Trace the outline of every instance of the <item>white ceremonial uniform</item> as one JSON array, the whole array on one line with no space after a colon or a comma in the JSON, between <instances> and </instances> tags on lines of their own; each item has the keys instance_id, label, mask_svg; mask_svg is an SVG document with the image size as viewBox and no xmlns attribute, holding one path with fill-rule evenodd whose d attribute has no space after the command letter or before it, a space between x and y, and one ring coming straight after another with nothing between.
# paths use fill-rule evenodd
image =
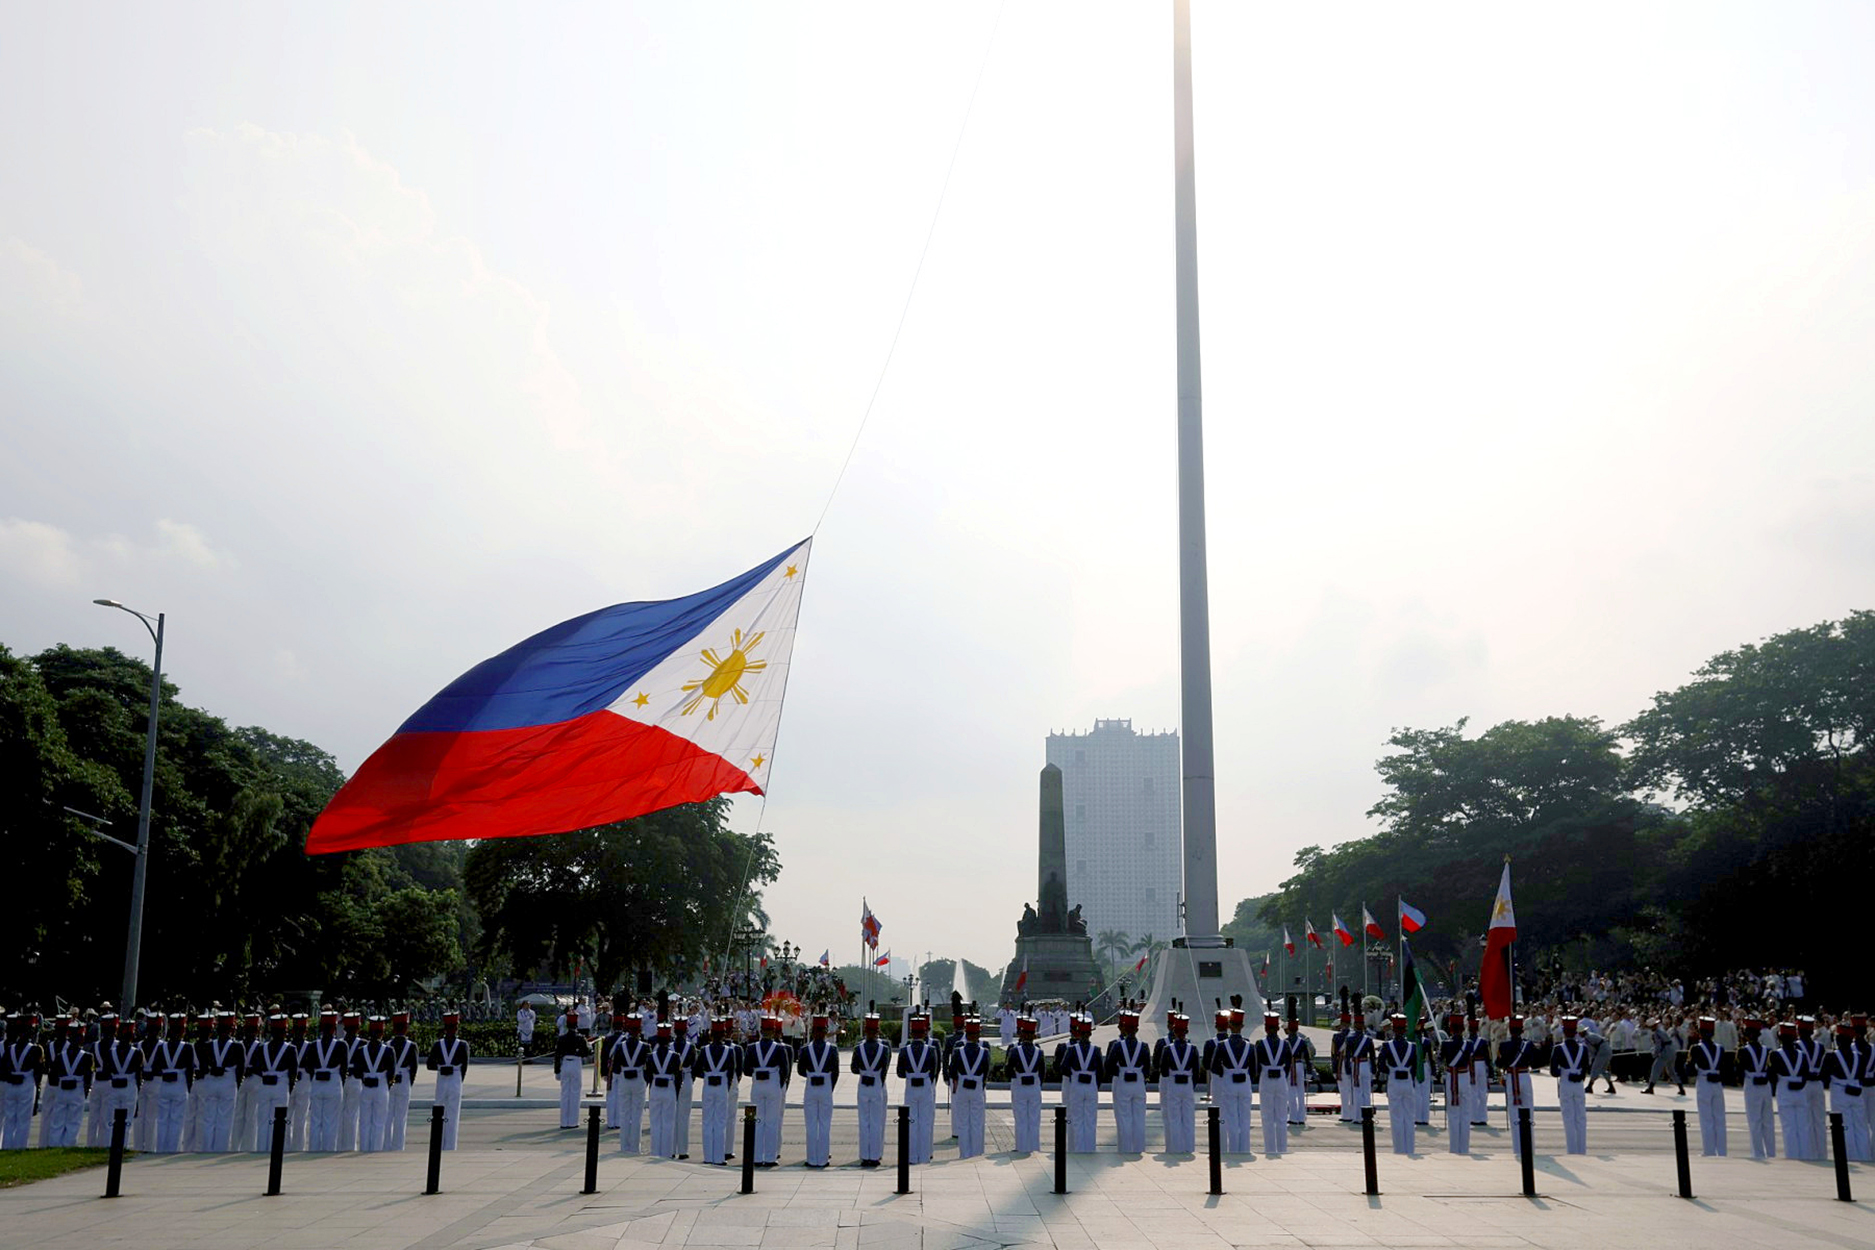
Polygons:
<instances>
[{"instance_id":1,"label":"white ceremonial uniform","mask_svg":"<svg viewBox=\"0 0 1875 1250\"><path fill-rule=\"evenodd\" d=\"M1267 1035L1255 1043L1255 1069L1259 1088L1262 1117L1264 1154L1279 1155L1286 1152L1290 1102L1289 1081L1293 1059L1290 1040L1279 1035Z\"/></svg>"},{"instance_id":2,"label":"white ceremonial uniform","mask_svg":"<svg viewBox=\"0 0 1875 1250\"><path fill-rule=\"evenodd\" d=\"M1344 1040L1343 1062L1347 1077L1347 1103L1352 1121L1360 1122L1362 1109L1371 1106L1376 1043L1371 1035L1363 1031L1352 1033Z\"/></svg>"},{"instance_id":3,"label":"white ceremonial uniform","mask_svg":"<svg viewBox=\"0 0 1875 1250\"><path fill-rule=\"evenodd\" d=\"M731 1152L732 1136L734 1129L733 1112L738 1096L740 1067L739 1053L735 1047L721 1040L713 1040L699 1047L693 1070L697 1081L701 1084L702 1138L703 1159L706 1163L723 1164Z\"/></svg>"},{"instance_id":4,"label":"white ceremonial uniform","mask_svg":"<svg viewBox=\"0 0 1875 1250\"><path fill-rule=\"evenodd\" d=\"M680 1068L673 1113L673 1132L676 1157L681 1159L688 1158L694 1094L692 1070L697 1046L687 1037L674 1037L673 1046L678 1052Z\"/></svg>"},{"instance_id":5,"label":"white ceremonial uniform","mask_svg":"<svg viewBox=\"0 0 1875 1250\"><path fill-rule=\"evenodd\" d=\"M579 1110L583 1091L584 1069L582 1056L576 1050L558 1056L556 1062L559 1091L559 1125L562 1129L579 1127Z\"/></svg>"},{"instance_id":6,"label":"white ceremonial uniform","mask_svg":"<svg viewBox=\"0 0 1875 1250\"><path fill-rule=\"evenodd\" d=\"M746 1053L746 1064L751 1080L750 1100L757 1110L756 1164L774 1163L778 1160L787 1081L791 1055L786 1044L778 1040L763 1038L750 1045ZM654 1097L653 1132L653 1149L655 1154L657 1127Z\"/></svg>"},{"instance_id":7,"label":"white ceremonial uniform","mask_svg":"<svg viewBox=\"0 0 1875 1250\"><path fill-rule=\"evenodd\" d=\"M1199 1062L1199 1049L1184 1037L1173 1037L1162 1045L1158 1057L1159 1096L1164 1132L1165 1150L1169 1153L1195 1153L1195 1108L1196 1080Z\"/></svg>"},{"instance_id":8,"label":"white ceremonial uniform","mask_svg":"<svg viewBox=\"0 0 1875 1250\"><path fill-rule=\"evenodd\" d=\"M156 1153L176 1153L181 1150L190 1104L190 1084L193 1073L194 1048L183 1039L164 1039L154 1043L149 1052L150 1069L149 1082L155 1087L152 1102L154 1121L152 1126L153 1148Z\"/></svg>"},{"instance_id":9,"label":"white ceremonial uniform","mask_svg":"<svg viewBox=\"0 0 1875 1250\"><path fill-rule=\"evenodd\" d=\"M1417 1062L1417 1045L1409 1038L1392 1038L1381 1048L1379 1062L1387 1080L1387 1105L1393 1151L1398 1154L1414 1154L1418 1095L1415 1067Z\"/></svg>"},{"instance_id":10,"label":"white ceremonial uniform","mask_svg":"<svg viewBox=\"0 0 1875 1250\"><path fill-rule=\"evenodd\" d=\"M1534 1046L1526 1040L1513 1035L1500 1046L1498 1066L1503 1073L1506 1091L1506 1108L1512 1147L1513 1157L1521 1157L1521 1136L1519 1132L1520 1112L1529 1108L1532 1118L1532 1131L1534 1135L1534 1103L1532 1079L1530 1070L1535 1059Z\"/></svg>"},{"instance_id":11,"label":"white ceremonial uniform","mask_svg":"<svg viewBox=\"0 0 1875 1250\"><path fill-rule=\"evenodd\" d=\"M383 1150L402 1153L406 1147L406 1132L418 1065L418 1055L416 1042L406 1035L393 1035L387 1042L392 1058L387 1099L385 1134Z\"/></svg>"},{"instance_id":12,"label":"white ceremonial uniform","mask_svg":"<svg viewBox=\"0 0 1875 1250\"><path fill-rule=\"evenodd\" d=\"M1770 1051L1753 1036L1738 1048L1738 1061L1743 1087L1744 1109L1753 1158L1773 1158L1777 1155L1774 1110L1774 1077L1769 1068Z\"/></svg>"},{"instance_id":13,"label":"white ceremonial uniform","mask_svg":"<svg viewBox=\"0 0 1875 1250\"><path fill-rule=\"evenodd\" d=\"M1565 1152L1569 1154L1586 1154L1586 1079L1592 1056L1587 1043L1580 1038L1565 1038L1552 1048L1551 1072L1558 1080L1559 1109L1565 1137Z\"/></svg>"},{"instance_id":14,"label":"white ceremonial uniform","mask_svg":"<svg viewBox=\"0 0 1875 1250\"><path fill-rule=\"evenodd\" d=\"M436 1038L429 1053L427 1066L436 1073L434 1104L444 1108L442 1131L442 1148L449 1151L456 1148L463 1078L471 1061L471 1052L467 1041L459 1036L453 1039L446 1037Z\"/></svg>"},{"instance_id":15,"label":"white ceremonial uniform","mask_svg":"<svg viewBox=\"0 0 1875 1250\"><path fill-rule=\"evenodd\" d=\"M363 1039L355 1033L341 1037L345 1044L344 1065L344 1077L341 1089L338 1124L337 1149L342 1152L351 1152L359 1147L360 1085L351 1075L353 1061Z\"/></svg>"},{"instance_id":16,"label":"white ceremonial uniform","mask_svg":"<svg viewBox=\"0 0 1875 1250\"><path fill-rule=\"evenodd\" d=\"M1433 1083L1434 1060L1440 1052L1441 1037L1436 1029L1422 1031L1416 1039L1422 1062L1416 1070L1416 1103L1415 1118L1417 1126L1430 1127L1431 1094Z\"/></svg>"},{"instance_id":17,"label":"white ceremonial uniform","mask_svg":"<svg viewBox=\"0 0 1875 1250\"><path fill-rule=\"evenodd\" d=\"M304 1151L307 1142L312 1092L312 1084L303 1062L299 1062L300 1070L289 1095L289 1110L287 1135L285 1149L291 1152ZM303 1040L294 1044L296 1061L303 1060L303 1051L307 1043ZM266 1128L263 1133L271 1131Z\"/></svg>"},{"instance_id":18,"label":"white ceremonial uniform","mask_svg":"<svg viewBox=\"0 0 1875 1250\"><path fill-rule=\"evenodd\" d=\"M319 1036L308 1042L301 1055L303 1082L311 1086L306 1150L317 1152L332 1152L338 1149L339 1120L342 1097L344 1068L349 1062L349 1047L344 1038Z\"/></svg>"},{"instance_id":19,"label":"white ceremonial uniform","mask_svg":"<svg viewBox=\"0 0 1875 1250\"><path fill-rule=\"evenodd\" d=\"M618 1123L621 1153L635 1154L640 1152L644 1129L648 1086L646 1079L649 1044L639 1034L627 1033L614 1046L611 1061L613 1089L618 1099Z\"/></svg>"},{"instance_id":20,"label":"white ceremonial uniform","mask_svg":"<svg viewBox=\"0 0 1875 1250\"><path fill-rule=\"evenodd\" d=\"M1331 1038L1331 1061L1333 1066L1339 1105L1338 1119L1344 1123L1358 1122L1358 1115L1353 1108L1344 1050L1345 1044L1351 1035L1351 1030L1344 1028L1336 1031Z\"/></svg>"},{"instance_id":21,"label":"white ceremonial uniform","mask_svg":"<svg viewBox=\"0 0 1875 1250\"><path fill-rule=\"evenodd\" d=\"M1034 1042L1025 1038L1006 1052L1006 1063L1010 1076L1010 1095L1014 1123L1016 1151L1031 1153L1041 1150L1040 1128L1042 1101L1041 1093L1046 1067L1046 1056Z\"/></svg>"},{"instance_id":22,"label":"white ceremonial uniform","mask_svg":"<svg viewBox=\"0 0 1875 1250\"><path fill-rule=\"evenodd\" d=\"M1810 1137L1810 1122L1805 1091L1808 1083L1806 1059L1796 1040L1792 1038L1791 1043L1772 1052L1769 1062L1769 1070L1776 1079L1775 1101L1778 1119L1782 1128L1786 1157L1798 1160L1809 1160L1821 1157Z\"/></svg>"},{"instance_id":23,"label":"white ceremonial uniform","mask_svg":"<svg viewBox=\"0 0 1875 1250\"><path fill-rule=\"evenodd\" d=\"M597 1040L594 1044L596 1061L603 1076L605 1087L604 1112L604 1129L613 1132L619 1128L623 1097L623 1088L616 1078L612 1067L615 1051L625 1036L621 1031L612 1033Z\"/></svg>"},{"instance_id":24,"label":"white ceremonial uniform","mask_svg":"<svg viewBox=\"0 0 1875 1250\"><path fill-rule=\"evenodd\" d=\"M1102 1057L1090 1039L1077 1039L1065 1044L1058 1063L1061 1078L1062 1100L1067 1112L1069 1146L1070 1152L1087 1153L1096 1150L1100 1078L1102 1073Z\"/></svg>"},{"instance_id":25,"label":"white ceremonial uniform","mask_svg":"<svg viewBox=\"0 0 1875 1250\"><path fill-rule=\"evenodd\" d=\"M143 1066L143 1053L136 1044L121 1040L105 1043L102 1053L98 1081L103 1090L94 1119L99 1125L98 1136L102 1145L108 1147L111 1143L115 1110L122 1109L130 1116L135 1116L138 1099L138 1086Z\"/></svg>"},{"instance_id":26,"label":"white ceremonial uniform","mask_svg":"<svg viewBox=\"0 0 1875 1250\"><path fill-rule=\"evenodd\" d=\"M682 1056L677 1046L668 1039L660 1038L650 1046L645 1055L648 1084L648 1106L650 1125L650 1153L658 1157L674 1159L677 1153L675 1127L678 1085L681 1078ZM765 1162L759 1149L760 1139L758 1130L758 1162Z\"/></svg>"},{"instance_id":27,"label":"white ceremonial uniform","mask_svg":"<svg viewBox=\"0 0 1875 1250\"><path fill-rule=\"evenodd\" d=\"M1105 1068L1111 1088L1112 1106L1119 1153L1143 1153L1145 1149L1145 1116L1150 1052L1144 1041L1123 1035L1110 1043L1105 1056Z\"/></svg>"},{"instance_id":28,"label":"white ceremonial uniform","mask_svg":"<svg viewBox=\"0 0 1875 1250\"><path fill-rule=\"evenodd\" d=\"M1724 1052L1715 1041L1702 1038L1694 1042L1688 1052L1688 1061L1692 1070L1701 1139L1701 1154L1707 1156L1723 1156L1727 1154L1724 1087L1722 1081L1722 1060Z\"/></svg>"},{"instance_id":29,"label":"white ceremonial uniform","mask_svg":"<svg viewBox=\"0 0 1875 1250\"><path fill-rule=\"evenodd\" d=\"M38 1094L38 1081L35 1069L38 1044L30 1039L26 1041L10 1041L0 1044L5 1060L0 1078L0 1131L0 1149L23 1149L29 1147L34 1107Z\"/></svg>"},{"instance_id":30,"label":"white ceremonial uniform","mask_svg":"<svg viewBox=\"0 0 1875 1250\"><path fill-rule=\"evenodd\" d=\"M530 1005L524 1004L517 1010L516 1016L518 1044L524 1050L531 1045L537 1020L537 1014Z\"/></svg>"},{"instance_id":31,"label":"white ceremonial uniform","mask_svg":"<svg viewBox=\"0 0 1875 1250\"><path fill-rule=\"evenodd\" d=\"M232 1101L228 1151L244 1151L250 1149L253 1139L253 1105L254 1087L246 1077L248 1057L253 1049L253 1041L237 1035L234 1039L241 1075L237 1082Z\"/></svg>"},{"instance_id":32,"label":"white ceremonial uniform","mask_svg":"<svg viewBox=\"0 0 1875 1250\"><path fill-rule=\"evenodd\" d=\"M1287 1117L1289 1127L1300 1128L1306 1124L1307 1110L1306 1100L1308 1075L1312 1069L1315 1053L1313 1041L1299 1030L1284 1037L1289 1044L1288 1100Z\"/></svg>"},{"instance_id":33,"label":"white ceremonial uniform","mask_svg":"<svg viewBox=\"0 0 1875 1250\"><path fill-rule=\"evenodd\" d=\"M1470 1106L1470 1089L1473 1040L1458 1032L1454 1038L1444 1078L1447 1102L1446 1124L1449 1154L1469 1154Z\"/></svg>"},{"instance_id":34,"label":"white ceremonial uniform","mask_svg":"<svg viewBox=\"0 0 1875 1250\"><path fill-rule=\"evenodd\" d=\"M954 1083L952 1118L959 1144L959 1158L970 1158L982 1155L984 1148L984 1104L991 1052L988 1046L972 1038L953 1048L950 1058L948 1075Z\"/></svg>"},{"instance_id":35,"label":"white ceremonial uniform","mask_svg":"<svg viewBox=\"0 0 1875 1250\"><path fill-rule=\"evenodd\" d=\"M1840 1113L1843 1126L1845 1155L1852 1160L1865 1160L1869 1153L1869 1126L1865 1113L1865 1088L1862 1083L1863 1058L1854 1042L1840 1042L1826 1061L1824 1071L1828 1086L1829 1112Z\"/></svg>"},{"instance_id":36,"label":"white ceremonial uniform","mask_svg":"<svg viewBox=\"0 0 1875 1250\"><path fill-rule=\"evenodd\" d=\"M1016 1028L1017 1016L1014 1010L1006 1006L1001 1008L998 1014L999 1040L1006 1053L1014 1043Z\"/></svg>"},{"instance_id":37,"label":"white ceremonial uniform","mask_svg":"<svg viewBox=\"0 0 1875 1250\"><path fill-rule=\"evenodd\" d=\"M1467 1040L1471 1047L1471 1059L1468 1072L1467 1105L1465 1109L1469 1115L1471 1126L1478 1127L1488 1125L1488 1102L1491 1068L1490 1040L1481 1033L1471 1033L1468 1028Z\"/></svg>"},{"instance_id":38,"label":"white ceremonial uniform","mask_svg":"<svg viewBox=\"0 0 1875 1250\"><path fill-rule=\"evenodd\" d=\"M139 1152L150 1153L155 1151L157 1119L156 1103L157 1083L154 1078L154 1068L151 1062L153 1042L161 1038L140 1044L142 1082L137 1092L132 1127L132 1147Z\"/></svg>"},{"instance_id":39,"label":"white ceremonial uniform","mask_svg":"<svg viewBox=\"0 0 1875 1250\"><path fill-rule=\"evenodd\" d=\"M808 1041L800 1048L797 1065L803 1083L802 1102L806 1134L806 1163L813 1167L825 1167L830 1162L833 1097L839 1074L839 1051L833 1042L822 1039Z\"/></svg>"},{"instance_id":40,"label":"white ceremonial uniform","mask_svg":"<svg viewBox=\"0 0 1875 1250\"><path fill-rule=\"evenodd\" d=\"M273 1040L264 1038L256 1041L249 1047L247 1062L247 1082L254 1087L250 1102L253 1138L235 1143L238 1149L246 1151L270 1151L276 1108L288 1108L290 1121L291 1091L297 1058L297 1047L288 1039Z\"/></svg>"},{"instance_id":41,"label":"white ceremonial uniform","mask_svg":"<svg viewBox=\"0 0 1875 1250\"><path fill-rule=\"evenodd\" d=\"M86 1074L91 1068L91 1050L82 1044L65 1041L51 1047L47 1059L48 1066L41 1115L39 1142L40 1147L70 1147L79 1145L87 1094Z\"/></svg>"},{"instance_id":42,"label":"white ceremonial uniform","mask_svg":"<svg viewBox=\"0 0 1875 1250\"><path fill-rule=\"evenodd\" d=\"M357 1087L357 1122L355 1145L360 1152L379 1152L387 1149L390 1102L390 1080L395 1068L395 1054L384 1040L368 1038L360 1041L353 1051L353 1080L349 1083Z\"/></svg>"},{"instance_id":43,"label":"white ceremonial uniform","mask_svg":"<svg viewBox=\"0 0 1875 1250\"><path fill-rule=\"evenodd\" d=\"M1798 1043L1805 1056L1807 1082L1803 1091L1803 1109L1809 1120L1809 1138L1814 1152L1810 1157L1823 1160L1829 1156L1829 1139L1826 1116L1826 1092L1824 1078L1824 1065L1827 1053L1822 1039L1813 1036L1806 1042L1800 1038Z\"/></svg>"},{"instance_id":44,"label":"white ceremonial uniform","mask_svg":"<svg viewBox=\"0 0 1875 1250\"><path fill-rule=\"evenodd\" d=\"M113 1039L102 1032L102 1024L100 1039L88 1044L92 1055L92 1069L94 1078L87 1096L86 1104L85 1145L89 1147L109 1146L107 1119L100 1110L105 1091L110 1087L101 1077L104 1071L104 1055L107 1048L113 1044Z\"/></svg>"},{"instance_id":45,"label":"white ceremonial uniform","mask_svg":"<svg viewBox=\"0 0 1875 1250\"><path fill-rule=\"evenodd\" d=\"M928 1039L914 1038L899 1049L897 1061L897 1073L905 1081L904 1100L910 1111L910 1162L917 1164L928 1163L931 1157L935 1133L936 1085L941 1076L941 1064L937 1047Z\"/></svg>"},{"instance_id":46,"label":"white ceremonial uniform","mask_svg":"<svg viewBox=\"0 0 1875 1250\"><path fill-rule=\"evenodd\" d=\"M892 1050L889 1044L876 1036L861 1039L854 1049L850 1062L850 1070L858 1079L858 1089L856 1095L860 1161L879 1163L883 1157L886 1115L885 1079L891 1065ZM1018 1136L1020 1127L1018 1114Z\"/></svg>"},{"instance_id":47,"label":"white ceremonial uniform","mask_svg":"<svg viewBox=\"0 0 1875 1250\"><path fill-rule=\"evenodd\" d=\"M1210 1078L1212 1098L1220 1107L1225 1153L1248 1153L1251 1148L1252 1107L1254 1092L1252 1071L1255 1061L1252 1043L1240 1034L1229 1034L1217 1042L1213 1050Z\"/></svg>"}]
</instances>

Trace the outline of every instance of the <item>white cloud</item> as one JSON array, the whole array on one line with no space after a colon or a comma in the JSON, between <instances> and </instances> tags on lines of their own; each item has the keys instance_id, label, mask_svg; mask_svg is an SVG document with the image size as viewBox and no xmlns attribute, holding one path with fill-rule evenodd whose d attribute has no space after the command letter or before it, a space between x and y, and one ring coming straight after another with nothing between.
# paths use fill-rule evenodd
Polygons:
<instances>
[{"instance_id":1,"label":"white cloud","mask_svg":"<svg viewBox=\"0 0 1875 1250\"><path fill-rule=\"evenodd\" d=\"M141 541L117 533L81 537L48 522L16 517L0 518L0 577L40 588L67 591L133 570L144 576L155 569L212 571L233 566L229 555L215 550L196 526L162 517L155 522L153 534ZM97 593L108 594L108 586Z\"/></svg>"},{"instance_id":2,"label":"white cloud","mask_svg":"<svg viewBox=\"0 0 1875 1250\"><path fill-rule=\"evenodd\" d=\"M77 275L61 267L53 257L16 236L0 238L0 313L29 317L41 316L72 317L85 311L84 283Z\"/></svg>"}]
</instances>

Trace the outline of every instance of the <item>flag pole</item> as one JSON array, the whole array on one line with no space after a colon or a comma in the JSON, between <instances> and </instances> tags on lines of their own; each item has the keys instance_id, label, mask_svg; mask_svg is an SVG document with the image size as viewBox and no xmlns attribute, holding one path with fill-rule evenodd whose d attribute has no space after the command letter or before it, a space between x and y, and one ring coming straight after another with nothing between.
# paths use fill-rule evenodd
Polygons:
<instances>
[{"instance_id":1,"label":"flag pole","mask_svg":"<svg viewBox=\"0 0 1875 1250\"><path fill-rule=\"evenodd\" d=\"M1368 980L1369 976L1368 959L1366 951L1366 926L1369 912L1363 899L1362 916L1362 928L1360 942L1362 949L1363 986L1363 1002L1361 1006L1364 1011L1364 1000L1368 992Z\"/></svg>"},{"instance_id":2,"label":"flag pole","mask_svg":"<svg viewBox=\"0 0 1875 1250\"><path fill-rule=\"evenodd\" d=\"M1400 996L1400 1008L1404 1010L1405 1002L1404 971L1405 973L1404 950L1403 897L1396 894L1396 930L1397 952L1396 967L1399 976ZM1409 1021L1409 1029L1416 1027L1417 1021Z\"/></svg>"},{"instance_id":3,"label":"flag pole","mask_svg":"<svg viewBox=\"0 0 1875 1250\"><path fill-rule=\"evenodd\" d=\"M1510 1011L1512 1015L1516 1014L1518 1000L1515 957L1514 955L1516 940L1514 935L1506 946L1507 970L1507 982L1509 986L1511 998L1510 1005ZM1506 852L1504 860L1507 869L1511 861L1511 856Z\"/></svg>"}]
</instances>

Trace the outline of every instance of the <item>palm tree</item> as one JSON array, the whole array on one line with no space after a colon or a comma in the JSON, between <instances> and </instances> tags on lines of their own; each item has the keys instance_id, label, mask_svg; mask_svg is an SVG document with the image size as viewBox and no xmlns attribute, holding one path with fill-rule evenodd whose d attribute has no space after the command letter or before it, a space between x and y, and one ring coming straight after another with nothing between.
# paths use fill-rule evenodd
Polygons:
<instances>
[{"instance_id":1,"label":"palm tree","mask_svg":"<svg viewBox=\"0 0 1875 1250\"><path fill-rule=\"evenodd\" d=\"M1104 955L1109 967L1109 980L1116 969L1116 956L1123 957L1132 949L1132 940L1126 932L1117 930L1104 930L1099 932L1094 943L1096 950Z\"/></svg>"},{"instance_id":2,"label":"palm tree","mask_svg":"<svg viewBox=\"0 0 1875 1250\"><path fill-rule=\"evenodd\" d=\"M1151 933L1132 943L1127 953L1134 956L1143 955L1148 957L1147 967L1141 969L1142 976L1151 969L1151 960L1169 947L1169 943L1156 939Z\"/></svg>"}]
</instances>

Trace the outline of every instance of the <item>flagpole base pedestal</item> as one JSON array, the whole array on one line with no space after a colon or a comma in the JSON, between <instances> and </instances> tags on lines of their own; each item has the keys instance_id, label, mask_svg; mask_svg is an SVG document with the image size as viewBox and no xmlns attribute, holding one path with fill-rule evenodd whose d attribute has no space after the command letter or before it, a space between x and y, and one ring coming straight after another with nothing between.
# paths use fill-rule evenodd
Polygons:
<instances>
[{"instance_id":1,"label":"flagpole base pedestal","mask_svg":"<svg viewBox=\"0 0 1875 1250\"><path fill-rule=\"evenodd\" d=\"M1094 955L1091 939L1085 934L1035 934L1017 938L1015 957L1007 967L1001 982L1001 998L1018 1006L1023 1002L1061 1000L1070 1004L1091 1000L1102 990L1104 979ZM1015 987L1026 965L1027 981L1019 992Z\"/></svg>"},{"instance_id":2,"label":"flagpole base pedestal","mask_svg":"<svg viewBox=\"0 0 1875 1250\"><path fill-rule=\"evenodd\" d=\"M1147 1036L1149 1029L1163 1034L1166 1016L1176 1002L1194 1021L1194 1032L1207 1036L1206 1026L1219 1001L1228 1009L1233 995L1240 995L1247 1020L1260 1021L1265 1003L1257 986L1251 955L1242 949L1206 944L1220 939L1194 936L1158 955L1151 987L1141 1019L1141 1036Z\"/></svg>"}]
</instances>

